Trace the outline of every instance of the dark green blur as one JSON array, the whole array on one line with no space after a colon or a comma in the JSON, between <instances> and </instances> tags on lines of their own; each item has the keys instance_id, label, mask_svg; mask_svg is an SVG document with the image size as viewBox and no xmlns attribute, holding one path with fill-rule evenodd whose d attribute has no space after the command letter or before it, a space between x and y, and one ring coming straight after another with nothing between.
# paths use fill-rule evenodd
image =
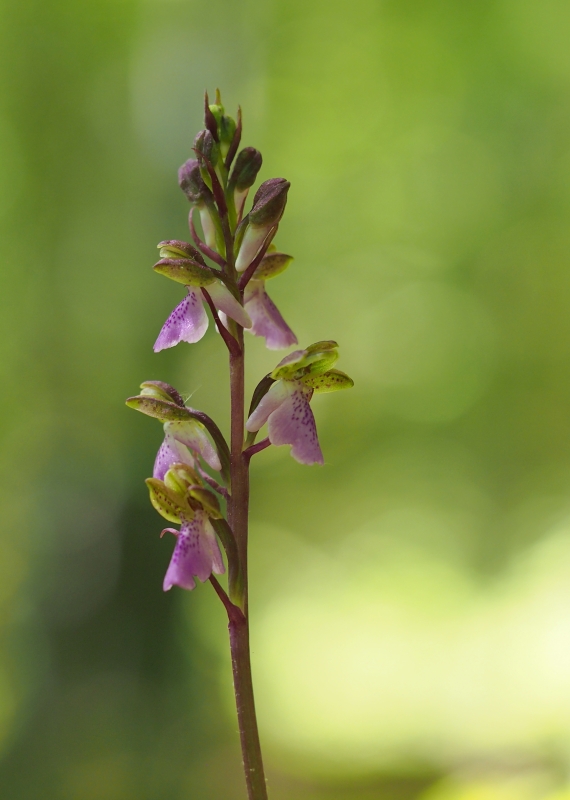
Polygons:
<instances>
[{"instance_id":1,"label":"dark green blur","mask_svg":"<svg viewBox=\"0 0 570 800\"><path fill-rule=\"evenodd\" d=\"M203 341L154 355L151 345L183 290L152 272L159 240L187 238L187 202L175 177L201 124L203 90L220 87L227 110L244 109L244 145L260 148L264 161L259 180L282 176L291 182L288 206L275 243L296 258L286 272L266 287L303 345L329 338L340 342L340 367L355 379L355 389L314 399L326 467L301 467L282 448L261 452L253 462L251 556L254 673L271 800L569 800L570 733L570 6L562 0L213 0L0 0L0 221L3 261L0 277L1 540L0 577L0 797L11 800L240 800L244 798L223 610L207 584L191 594L160 589L172 548L144 487L161 437L160 425L124 407L144 379L169 381L227 430L228 395L224 347L212 329ZM248 336L248 391L282 357Z\"/></svg>"}]
</instances>

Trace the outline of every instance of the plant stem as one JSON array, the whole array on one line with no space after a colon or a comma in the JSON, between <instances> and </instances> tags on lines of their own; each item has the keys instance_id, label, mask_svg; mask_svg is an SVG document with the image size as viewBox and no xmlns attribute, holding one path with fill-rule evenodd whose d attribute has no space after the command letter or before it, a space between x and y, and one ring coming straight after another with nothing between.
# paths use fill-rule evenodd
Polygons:
<instances>
[{"instance_id":1,"label":"plant stem","mask_svg":"<svg viewBox=\"0 0 570 800\"><path fill-rule=\"evenodd\" d=\"M245 776L249 800L268 800L255 709L250 659L249 630L247 555L249 490L249 460L243 454L244 420L244 352L243 329L238 326L239 353L230 353L231 435L231 495L228 502L228 521L236 538L244 582L244 616L229 615L229 632L235 695Z\"/></svg>"}]
</instances>

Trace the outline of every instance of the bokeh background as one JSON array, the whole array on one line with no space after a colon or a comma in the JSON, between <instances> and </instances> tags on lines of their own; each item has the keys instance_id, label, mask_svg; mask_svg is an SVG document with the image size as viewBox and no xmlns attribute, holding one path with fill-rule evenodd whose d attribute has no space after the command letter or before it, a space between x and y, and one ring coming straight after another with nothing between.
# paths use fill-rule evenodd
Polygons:
<instances>
[{"instance_id":1,"label":"bokeh background","mask_svg":"<svg viewBox=\"0 0 570 800\"><path fill-rule=\"evenodd\" d=\"M2 0L0 5L1 457L0 662L0 795L15 800L244 800L223 610L207 584L193 593L160 591L173 542L158 538L162 520L150 508L144 483L161 437L160 426L123 406L144 378L170 381L227 429L225 354L213 330L201 343L153 355L153 340L182 291L151 272L159 239L187 237L187 205L175 177L201 124L202 92L220 87L228 110L244 107L244 144L257 146L265 156L261 178L287 176L293 188L277 242L296 261L269 289L303 344L330 337L341 342L341 367L356 379L353 391L314 399L326 468L302 468L281 448L263 452L254 461L251 550L254 676L272 800L562 800L569 797L570 752L570 5L561 0L84 0ZM251 389L277 360L251 337L247 379Z\"/></svg>"}]
</instances>

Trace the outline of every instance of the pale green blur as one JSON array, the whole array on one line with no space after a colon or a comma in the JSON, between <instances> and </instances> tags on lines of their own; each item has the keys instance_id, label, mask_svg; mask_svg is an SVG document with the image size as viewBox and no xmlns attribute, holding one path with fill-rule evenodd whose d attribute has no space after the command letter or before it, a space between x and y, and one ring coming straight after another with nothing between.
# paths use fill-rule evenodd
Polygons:
<instances>
[{"instance_id":1,"label":"pale green blur","mask_svg":"<svg viewBox=\"0 0 570 800\"><path fill-rule=\"evenodd\" d=\"M570 762L570 6L562 0L211 0L1 0L0 5L0 223L3 245L1 336L0 796L18 800L244 800L223 609L209 586L163 594L160 585L172 548L144 488L161 435L160 425L123 406L144 379L167 380L227 429L226 355L212 329L201 343L153 355L152 343L183 290L152 272L160 239L187 239L187 204L175 177L200 127L203 89L221 88L227 110L244 109L244 144L259 147L265 159L260 178L284 177L291 181L290 200L275 243L296 260L268 289L303 346L326 338L340 342L340 367L355 379L354 389L313 400L326 467L301 467L280 447L254 458L252 483L251 580L254 674L271 800L569 800ZM248 390L282 358L248 336Z\"/></svg>"}]
</instances>

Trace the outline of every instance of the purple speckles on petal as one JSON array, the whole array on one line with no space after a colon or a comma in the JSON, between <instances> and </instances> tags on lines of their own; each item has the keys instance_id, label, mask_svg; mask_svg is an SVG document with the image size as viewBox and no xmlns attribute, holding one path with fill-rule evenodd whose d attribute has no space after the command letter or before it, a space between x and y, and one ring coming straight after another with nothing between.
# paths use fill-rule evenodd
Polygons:
<instances>
[{"instance_id":1,"label":"purple speckles on petal","mask_svg":"<svg viewBox=\"0 0 570 800\"><path fill-rule=\"evenodd\" d=\"M265 281L250 280L245 290L244 297L244 306L253 323L250 332L255 335L265 338L267 348L273 350L284 349L297 343L297 338L285 321L277 308L265 290Z\"/></svg>"},{"instance_id":2,"label":"purple speckles on petal","mask_svg":"<svg viewBox=\"0 0 570 800\"><path fill-rule=\"evenodd\" d=\"M195 291L189 291L186 297L172 312L164 324L154 346L154 351L157 352L174 346L181 341L192 343L199 341L204 335L208 327L208 318L203 306L201 297Z\"/></svg>"},{"instance_id":3,"label":"purple speckles on petal","mask_svg":"<svg viewBox=\"0 0 570 800\"><path fill-rule=\"evenodd\" d=\"M311 394L303 385L296 381L286 381L291 390L287 397L269 417L268 422L269 440L275 445L281 445L288 444L292 445L291 454L298 462L305 464L323 464L324 460L318 440L315 420L309 402Z\"/></svg>"},{"instance_id":4,"label":"purple speckles on petal","mask_svg":"<svg viewBox=\"0 0 570 800\"><path fill-rule=\"evenodd\" d=\"M190 521L183 521L173 554L163 582L163 590L168 591L174 584L185 589L192 590L196 586L194 578L198 578L202 582L206 581L212 573L222 574L225 569L214 531L205 512L196 510L194 519Z\"/></svg>"}]
</instances>

